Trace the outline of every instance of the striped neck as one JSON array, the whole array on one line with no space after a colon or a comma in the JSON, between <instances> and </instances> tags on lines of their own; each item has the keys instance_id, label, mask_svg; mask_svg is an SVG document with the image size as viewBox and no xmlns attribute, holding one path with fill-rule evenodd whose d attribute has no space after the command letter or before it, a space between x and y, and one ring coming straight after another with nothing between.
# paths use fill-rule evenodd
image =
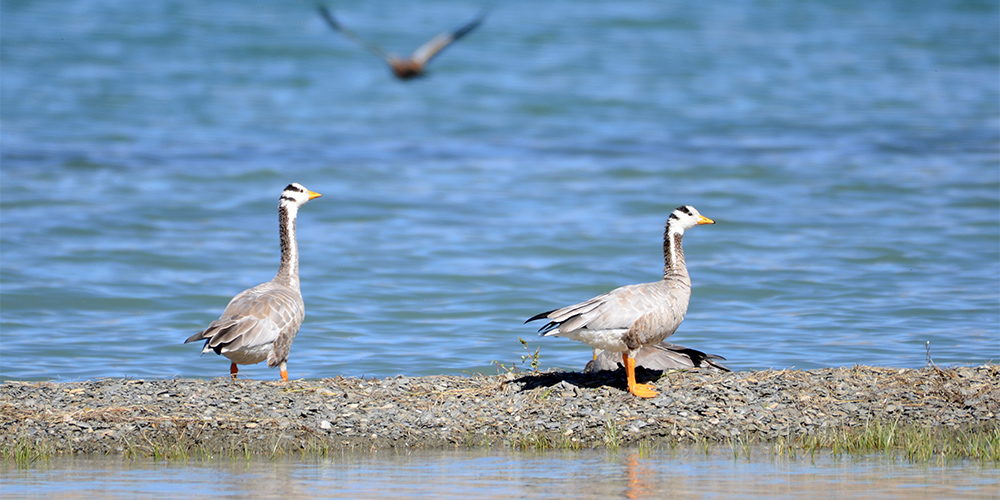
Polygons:
<instances>
[{"instance_id":1,"label":"striped neck","mask_svg":"<svg viewBox=\"0 0 1000 500\"><path fill-rule=\"evenodd\" d=\"M299 260L296 236L296 227L297 205L282 203L279 207L279 230L281 250L281 261L275 280L287 285L297 287L299 286Z\"/></svg>"},{"instance_id":2,"label":"striped neck","mask_svg":"<svg viewBox=\"0 0 1000 500\"><path fill-rule=\"evenodd\" d=\"M687 276L687 270L682 245L682 239L684 231L677 219L671 217L665 227L663 249L665 262L663 275L664 279L673 276Z\"/></svg>"}]
</instances>

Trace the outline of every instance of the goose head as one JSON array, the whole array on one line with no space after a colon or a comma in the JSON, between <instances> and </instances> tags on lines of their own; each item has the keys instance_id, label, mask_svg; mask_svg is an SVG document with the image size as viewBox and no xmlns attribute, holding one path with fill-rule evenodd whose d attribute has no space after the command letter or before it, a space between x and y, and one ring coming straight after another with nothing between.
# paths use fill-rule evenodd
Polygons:
<instances>
[{"instance_id":1,"label":"goose head","mask_svg":"<svg viewBox=\"0 0 1000 500\"><path fill-rule=\"evenodd\" d=\"M703 216L693 206L685 205L677 208L672 212L668 219L667 226L678 231L682 232L697 225L714 224L713 220Z\"/></svg>"},{"instance_id":2,"label":"goose head","mask_svg":"<svg viewBox=\"0 0 1000 500\"><path fill-rule=\"evenodd\" d=\"M280 206L290 206L298 207L313 199L321 196L321 194L309 190L300 184L296 183L291 183L283 191L280 198Z\"/></svg>"}]
</instances>

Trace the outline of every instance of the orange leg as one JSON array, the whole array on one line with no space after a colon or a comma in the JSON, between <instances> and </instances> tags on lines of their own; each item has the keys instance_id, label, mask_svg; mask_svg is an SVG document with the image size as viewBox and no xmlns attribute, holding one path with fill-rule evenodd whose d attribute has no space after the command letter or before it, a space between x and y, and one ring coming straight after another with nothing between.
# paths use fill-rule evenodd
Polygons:
<instances>
[{"instance_id":1,"label":"orange leg","mask_svg":"<svg viewBox=\"0 0 1000 500\"><path fill-rule=\"evenodd\" d=\"M231 375L231 377L233 380L237 379L238 368L236 363L231 363L230 371Z\"/></svg>"},{"instance_id":2,"label":"orange leg","mask_svg":"<svg viewBox=\"0 0 1000 500\"><path fill-rule=\"evenodd\" d=\"M287 382L288 380L287 364L285 362L281 362L280 365L280 374L283 381Z\"/></svg>"},{"instance_id":3,"label":"orange leg","mask_svg":"<svg viewBox=\"0 0 1000 500\"><path fill-rule=\"evenodd\" d=\"M651 398L659 394L651 385L637 383L635 377L635 360L628 355L628 351L623 351L623 361L624 361L627 374L627 383L629 392L641 398Z\"/></svg>"}]
</instances>

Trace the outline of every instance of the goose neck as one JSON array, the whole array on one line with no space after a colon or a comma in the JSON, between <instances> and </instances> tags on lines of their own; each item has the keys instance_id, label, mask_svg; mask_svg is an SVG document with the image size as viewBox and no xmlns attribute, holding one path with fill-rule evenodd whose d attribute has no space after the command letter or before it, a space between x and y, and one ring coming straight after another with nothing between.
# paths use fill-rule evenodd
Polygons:
<instances>
[{"instance_id":1,"label":"goose neck","mask_svg":"<svg viewBox=\"0 0 1000 500\"><path fill-rule=\"evenodd\" d=\"M296 236L296 218L297 212L296 207L289 205L281 205L279 209L279 231L281 250L281 262L275 280L291 286L298 286L299 278L299 260Z\"/></svg>"},{"instance_id":2,"label":"goose neck","mask_svg":"<svg viewBox=\"0 0 1000 500\"><path fill-rule=\"evenodd\" d=\"M683 249L682 247L683 229L678 229L669 224L666 227L664 235L664 279L673 276L687 276L687 272Z\"/></svg>"}]
</instances>

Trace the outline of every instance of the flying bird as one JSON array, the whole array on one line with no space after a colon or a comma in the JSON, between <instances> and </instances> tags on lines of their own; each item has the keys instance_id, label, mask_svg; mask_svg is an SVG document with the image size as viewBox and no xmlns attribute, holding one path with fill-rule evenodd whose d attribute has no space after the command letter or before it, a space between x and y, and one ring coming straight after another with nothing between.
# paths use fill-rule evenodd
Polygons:
<instances>
[{"instance_id":1,"label":"flying bird","mask_svg":"<svg viewBox=\"0 0 1000 500\"><path fill-rule=\"evenodd\" d=\"M241 292L230 301L219 319L213 322L204 330L186 339L185 343L205 340L202 353L214 352L227 357L231 361L230 374L233 379L237 378L238 364L248 365L267 360L269 368L280 366L281 379L288 382L287 363L291 345L305 317L304 304L300 291L299 268L299 256L296 237L296 221L298 208L321 195L293 182L282 191L279 203L279 227L281 254L279 270L272 280Z\"/></svg>"},{"instance_id":2,"label":"flying bird","mask_svg":"<svg viewBox=\"0 0 1000 500\"><path fill-rule=\"evenodd\" d=\"M714 224L714 221L703 216L692 206L681 206L674 210L668 218L665 228L663 246L665 265L662 279L656 282L623 286L581 303L541 313L530 318L526 322L545 318L550 321L538 330L542 336L562 336L581 341L596 349L620 353L626 370L628 392L643 398L652 398L658 394L651 385L637 383L635 379L636 357L642 348L660 343L675 332L686 315L691 292L691 284L682 247L682 238L686 229L705 224Z\"/></svg>"},{"instance_id":3,"label":"flying bird","mask_svg":"<svg viewBox=\"0 0 1000 500\"><path fill-rule=\"evenodd\" d=\"M340 32L386 62L390 67L394 75L401 80L407 80L424 75L427 63L450 44L461 38L480 25L487 12L485 8L473 19L456 30L439 34L422 45L408 57L402 57L387 52L379 46L369 42L359 36L342 25L325 6L319 4L318 9L321 16L332 29Z\"/></svg>"}]
</instances>

